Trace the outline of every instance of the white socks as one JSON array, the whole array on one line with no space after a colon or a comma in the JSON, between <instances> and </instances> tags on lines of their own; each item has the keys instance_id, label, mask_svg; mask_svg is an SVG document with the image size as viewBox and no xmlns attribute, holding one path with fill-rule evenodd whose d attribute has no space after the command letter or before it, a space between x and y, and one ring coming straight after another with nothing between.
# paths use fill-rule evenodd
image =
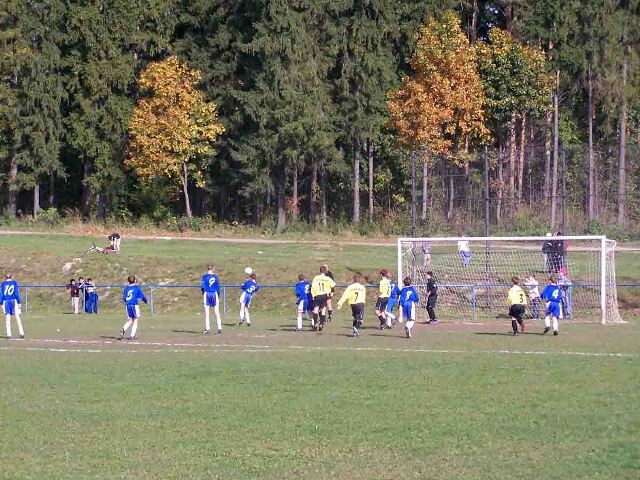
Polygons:
<instances>
[{"instance_id":1,"label":"white socks","mask_svg":"<svg viewBox=\"0 0 640 480\"><path fill-rule=\"evenodd\" d=\"M138 320L137 318L133 320L133 325L131 331L131 338L135 338L137 332L138 324Z\"/></svg>"},{"instance_id":2,"label":"white socks","mask_svg":"<svg viewBox=\"0 0 640 480\"><path fill-rule=\"evenodd\" d=\"M242 304L240 306L240 312L239 316L240 322L243 322L245 318L245 306L246 305Z\"/></svg>"},{"instance_id":3,"label":"white socks","mask_svg":"<svg viewBox=\"0 0 640 480\"><path fill-rule=\"evenodd\" d=\"M300 312L298 312L297 317L297 329L300 330L302 329L302 313Z\"/></svg>"},{"instance_id":4,"label":"white socks","mask_svg":"<svg viewBox=\"0 0 640 480\"><path fill-rule=\"evenodd\" d=\"M545 328L549 328L552 326L554 332L558 331L559 327L558 320L555 316L551 318L550 316L546 316L544 320L545 324Z\"/></svg>"},{"instance_id":5,"label":"white socks","mask_svg":"<svg viewBox=\"0 0 640 480\"><path fill-rule=\"evenodd\" d=\"M11 315L5 315L6 319L6 329L7 337L12 337L11 320ZM20 315L16 314L15 316L19 334L22 338L24 335L24 331Z\"/></svg>"},{"instance_id":6,"label":"white socks","mask_svg":"<svg viewBox=\"0 0 640 480\"><path fill-rule=\"evenodd\" d=\"M205 314L205 331L210 331L210 308L209 306L205 306L204 308Z\"/></svg>"}]
</instances>

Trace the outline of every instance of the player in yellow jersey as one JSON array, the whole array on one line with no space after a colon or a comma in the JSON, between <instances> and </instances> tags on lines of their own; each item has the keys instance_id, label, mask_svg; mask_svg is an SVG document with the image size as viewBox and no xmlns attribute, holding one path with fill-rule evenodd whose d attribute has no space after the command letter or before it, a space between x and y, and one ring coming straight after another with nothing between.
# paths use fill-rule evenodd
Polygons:
<instances>
[{"instance_id":1,"label":"player in yellow jersey","mask_svg":"<svg viewBox=\"0 0 640 480\"><path fill-rule=\"evenodd\" d=\"M321 332L326 321L327 309L327 304L329 297L336 285L334 280L327 276L328 267L324 265L320 267L320 274L314 277L312 282L311 291L314 306L313 311L313 329Z\"/></svg>"},{"instance_id":2,"label":"player in yellow jersey","mask_svg":"<svg viewBox=\"0 0 640 480\"><path fill-rule=\"evenodd\" d=\"M379 285L379 289L377 293L377 299L375 309L376 315L380 322L379 329L391 328L391 319L387 319L386 309L391 293L392 289L387 270L383 269L380 272L381 279Z\"/></svg>"},{"instance_id":3,"label":"player in yellow jersey","mask_svg":"<svg viewBox=\"0 0 640 480\"><path fill-rule=\"evenodd\" d=\"M364 286L360 283L361 279L361 274L355 274L353 278L354 283L348 286L338 302L338 310L340 310L345 302L349 303L351 307L353 319L353 323L352 328L354 337L359 336L359 329L362 325L364 316L366 297L366 291Z\"/></svg>"},{"instance_id":4,"label":"player in yellow jersey","mask_svg":"<svg viewBox=\"0 0 640 480\"><path fill-rule=\"evenodd\" d=\"M512 287L509 291L508 296L508 302L510 306L509 311L509 315L512 319L512 324L513 336L518 335L518 324L520 325L521 333L524 333L525 329L524 319L525 311L525 307L527 303L526 295L523 289L519 285L519 279L515 275L512 279Z\"/></svg>"}]
</instances>

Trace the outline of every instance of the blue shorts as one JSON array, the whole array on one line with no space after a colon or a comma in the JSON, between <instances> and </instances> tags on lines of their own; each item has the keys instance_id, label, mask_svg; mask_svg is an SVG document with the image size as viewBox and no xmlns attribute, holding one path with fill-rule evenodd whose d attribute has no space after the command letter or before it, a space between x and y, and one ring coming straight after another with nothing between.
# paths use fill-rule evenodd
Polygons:
<instances>
[{"instance_id":1,"label":"blue shorts","mask_svg":"<svg viewBox=\"0 0 640 480\"><path fill-rule=\"evenodd\" d=\"M204 306L213 307L217 306L218 296L217 292L205 292L204 295Z\"/></svg>"},{"instance_id":2,"label":"blue shorts","mask_svg":"<svg viewBox=\"0 0 640 480\"><path fill-rule=\"evenodd\" d=\"M301 299L303 300L298 300L297 305L297 311L305 314L308 313L309 309L309 301L306 299Z\"/></svg>"},{"instance_id":3,"label":"blue shorts","mask_svg":"<svg viewBox=\"0 0 640 480\"><path fill-rule=\"evenodd\" d=\"M248 292L243 292L241 295L240 300L240 304L246 306L244 307L249 307L251 302L252 296L253 295L246 293Z\"/></svg>"},{"instance_id":4,"label":"blue shorts","mask_svg":"<svg viewBox=\"0 0 640 480\"><path fill-rule=\"evenodd\" d=\"M386 308L386 312L391 313L392 313L396 303L397 303L397 299L395 298L389 298Z\"/></svg>"},{"instance_id":5,"label":"blue shorts","mask_svg":"<svg viewBox=\"0 0 640 480\"><path fill-rule=\"evenodd\" d=\"M138 305L127 305L126 310L127 308L127 314L128 318L132 319L139 318L140 316L140 310Z\"/></svg>"},{"instance_id":6,"label":"blue shorts","mask_svg":"<svg viewBox=\"0 0 640 480\"><path fill-rule=\"evenodd\" d=\"M415 303L413 302L407 302L402 305L402 311L403 319L406 321L413 320L417 319L415 317Z\"/></svg>"},{"instance_id":7,"label":"blue shorts","mask_svg":"<svg viewBox=\"0 0 640 480\"><path fill-rule=\"evenodd\" d=\"M15 315L17 310L16 305L17 305L15 299L10 299L12 300L5 300L4 303L4 311L6 315Z\"/></svg>"},{"instance_id":8,"label":"blue shorts","mask_svg":"<svg viewBox=\"0 0 640 480\"><path fill-rule=\"evenodd\" d=\"M561 314L561 306L559 302L548 302L546 308L545 313L546 315L550 315L557 318L560 318Z\"/></svg>"}]
</instances>

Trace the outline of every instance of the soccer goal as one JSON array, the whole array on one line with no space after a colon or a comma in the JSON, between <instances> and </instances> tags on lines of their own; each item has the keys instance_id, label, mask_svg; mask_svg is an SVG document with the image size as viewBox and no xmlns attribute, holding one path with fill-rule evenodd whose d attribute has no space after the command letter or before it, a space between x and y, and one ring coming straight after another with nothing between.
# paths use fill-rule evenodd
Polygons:
<instances>
[{"instance_id":1,"label":"soccer goal","mask_svg":"<svg viewBox=\"0 0 640 480\"><path fill-rule=\"evenodd\" d=\"M437 314L439 320L478 322L506 319L506 299L512 277L517 276L526 293L531 294L537 283L540 292L545 288L551 275L555 275L564 294L562 311L565 319L576 321L598 321L604 324L622 323L618 308L615 272L615 258L616 242L603 236L546 236L542 237L465 237L401 238L397 239L398 282L408 275L422 298L418 308L418 319L426 319L426 272L432 271L438 284ZM527 317L544 317L544 306L540 301L527 306Z\"/></svg>"}]
</instances>

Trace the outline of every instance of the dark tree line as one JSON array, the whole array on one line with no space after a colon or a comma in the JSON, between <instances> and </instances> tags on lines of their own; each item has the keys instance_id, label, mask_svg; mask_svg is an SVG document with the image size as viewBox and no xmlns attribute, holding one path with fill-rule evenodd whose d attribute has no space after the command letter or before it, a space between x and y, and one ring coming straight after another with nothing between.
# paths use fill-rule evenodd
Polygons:
<instances>
[{"instance_id":1,"label":"dark tree line","mask_svg":"<svg viewBox=\"0 0 640 480\"><path fill-rule=\"evenodd\" d=\"M637 222L640 211L636 195L640 186L640 2L607 0L471 1L435 0L99 0L1 0L0 7L0 204L6 216L35 215L41 208L76 209L85 217L126 219L144 216L157 220L183 212L179 193L164 181L142 182L123 166L126 154L128 120L138 95L136 77L148 63L173 54L202 72L205 95L216 103L225 129L210 160L204 188L189 186L194 213L221 220L260 224L269 218L282 231L292 222L328 223L335 222L395 221L410 209L409 153L401 148L389 123L386 105L389 92L399 88L401 76L409 74L416 34L429 18L453 8L471 42L487 40L491 28L503 28L521 43L543 49L555 84L546 110L529 114L495 136L492 145L492 203L496 220L526 208L557 224L558 174L565 151L572 217L624 224ZM425 227L467 223L476 217L484 165L475 145L468 145L463 163L430 157L423 167L422 214ZM512 180L517 188L516 204L505 208L499 176L505 158L520 165L520 177Z\"/></svg>"}]
</instances>

